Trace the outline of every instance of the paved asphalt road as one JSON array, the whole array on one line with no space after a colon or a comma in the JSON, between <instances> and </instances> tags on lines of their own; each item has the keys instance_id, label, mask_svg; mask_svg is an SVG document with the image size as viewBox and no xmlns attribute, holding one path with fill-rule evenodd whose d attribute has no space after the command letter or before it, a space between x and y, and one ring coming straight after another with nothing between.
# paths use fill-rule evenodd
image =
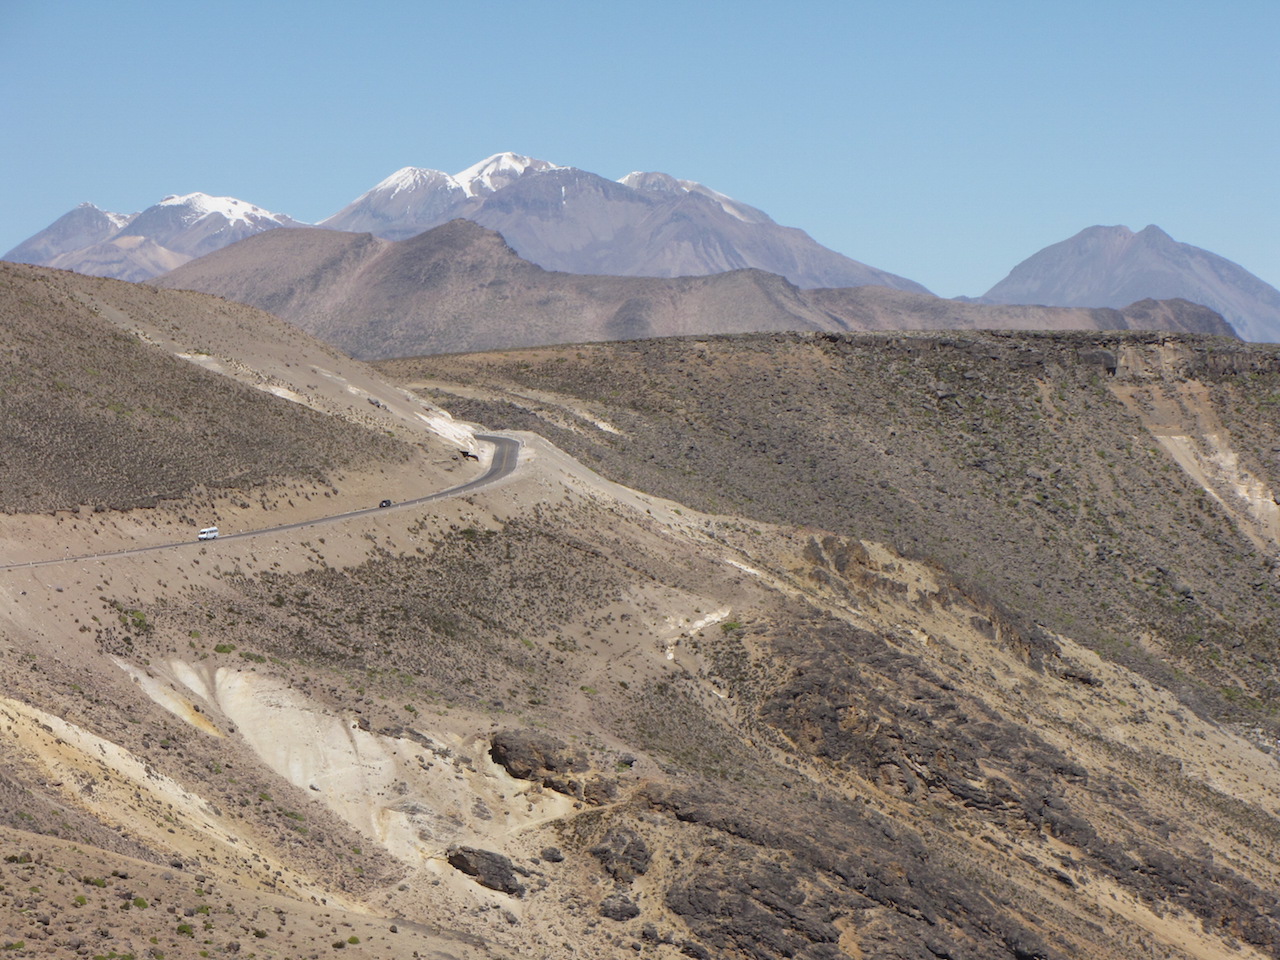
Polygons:
<instances>
[{"instance_id":1,"label":"paved asphalt road","mask_svg":"<svg viewBox=\"0 0 1280 960\"><path fill-rule=\"evenodd\" d=\"M296 529L333 523L378 512L385 508L374 507L262 529L220 535L216 541L203 541L187 540L103 553L74 556L17 564L0 565L0 570L21 569L93 559L128 556L192 545L196 543L211 545L222 541L267 535ZM495 445L490 467L483 475L460 485L410 500L398 502L391 509L406 507L461 495L481 489L513 473L517 465L521 440L495 435L477 435L475 439Z\"/></svg>"}]
</instances>

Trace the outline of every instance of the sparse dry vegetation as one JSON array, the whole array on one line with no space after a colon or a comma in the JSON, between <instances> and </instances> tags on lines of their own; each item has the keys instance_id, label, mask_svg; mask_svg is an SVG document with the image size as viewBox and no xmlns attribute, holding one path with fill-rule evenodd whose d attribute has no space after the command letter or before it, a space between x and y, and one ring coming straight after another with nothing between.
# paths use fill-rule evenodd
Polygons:
<instances>
[{"instance_id":1,"label":"sparse dry vegetation","mask_svg":"<svg viewBox=\"0 0 1280 960\"><path fill-rule=\"evenodd\" d=\"M140 318L166 325L196 325L212 305L144 287L7 264L0 278L0 417L0 513L30 513L83 508L115 511L179 500L201 491L231 491L246 495L268 483L301 478L316 482L356 463L405 460L407 450L387 437L310 411L181 360L102 319L86 293L106 289Z\"/></svg>"},{"instance_id":2,"label":"sparse dry vegetation","mask_svg":"<svg viewBox=\"0 0 1280 960\"><path fill-rule=\"evenodd\" d=\"M1178 691L1188 702L1225 718L1267 720L1277 687L1275 635L1280 598L1270 559L1247 540L1196 482L1176 467L1135 415L1110 392L1115 380L1105 364L1123 350L1158 352L1167 338L1154 335L984 334L939 336L797 335L672 340L388 362L382 368L400 378L466 384L466 395L431 392L458 414L501 427L542 431L575 455L618 481L711 511L738 512L763 520L804 524L889 543L953 572L971 596L987 596L1023 619L1088 640L1106 654ZM1189 346L1174 380L1199 377L1214 387L1214 408L1245 445L1255 474L1280 491L1275 420L1258 414L1272 396L1279 358L1270 347L1208 340ZM620 431L566 427L563 411L514 397L532 390L567 398ZM1153 659L1132 640L1152 636L1162 656ZM1220 669L1225 650L1230 652L1231 670Z\"/></svg>"}]
</instances>

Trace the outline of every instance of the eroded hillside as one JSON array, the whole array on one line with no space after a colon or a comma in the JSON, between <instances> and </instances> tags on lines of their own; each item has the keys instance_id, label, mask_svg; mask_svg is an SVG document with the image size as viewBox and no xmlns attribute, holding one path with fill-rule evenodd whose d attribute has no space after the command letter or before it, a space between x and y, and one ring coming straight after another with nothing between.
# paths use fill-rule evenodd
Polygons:
<instances>
[{"instance_id":1,"label":"eroded hillside","mask_svg":"<svg viewBox=\"0 0 1280 960\"><path fill-rule=\"evenodd\" d=\"M890 514L878 536L841 518L862 515L872 483L844 463L840 484L819 483L800 459L777 474L746 452L728 469L694 455L715 449L685 378L724 416L752 416L745 372L788 391L790 449L762 421L757 437L772 458L807 456L808 430L833 443L822 392L802 371L849 362L836 342L789 339L656 344L643 378L625 380L640 356L619 352L613 387L590 393L601 355L582 350L450 361L451 401L495 418L519 416L600 463L632 485L604 479L534 433L522 433L519 468L485 487L427 503L408 503L409 475L353 465L327 489L331 522L306 501L308 526L204 543L191 542L184 500L149 510L148 552L85 556L83 524L96 517L124 543L126 515L110 509L69 521L12 512L0 518L17 549L65 561L0 569L0 853L0 939L13 956L505 957L806 958L1279 957L1280 773L1263 711L1210 690L1206 674L1150 666L1172 655L1135 627L1137 611L1164 610L1158 586L1132 588L1148 607L1099 594L1115 612L1115 644L1100 643L1092 615L1070 624L1019 608L1020 594L929 557ZM407 444L422 465L417 492L457 485L488 467L489 449L422 400L342 359L287 366L243 328L209 353L247 383L270 373L277 395ZM1059 425L1111 403L1138 438L1144 421L1111 395L1107 356L1047 361L1026 393L985 354L955 373L978 369L989 404L1036 403L1043 377ZM1267 679L1258 646L1214 647L1242 687ZM956 346L919 347L886 365L906 385ZM829 523L764 518L818 486ZM1167 601L1220 612L1218 595L1193 579ZM905 415L880 421L884 443L916 456ZM351 512L381 483L401 483L391 508ZM1031 430L1003 441L1009 458L1038 456ZM1001 347L1060 357L1061 341L1007 341ZM274 526L273 509L236 514L243 530ZM1232 445L1250 476L1268 477L1249 445ZM1248 561L1253 543L1206 509ZM682 501L638 491L669 475ZM1215 420L1220 446L1249 407ZM676 464L661 461L660 435L690 456ZM1073 456L1077 427L1060 429L1060 460ZM965 402L935 395L934 417ZM1133 527L1158 519L1134 500Z\"/></svg>"},{"instance_id":2,"label":"eroded hillside","mask_svg":"<svg viewBox=\"0 0 1280 960\"><path fill-rule=\"evenodd\" d=\"M1280 393L1280 358L1271 347L1147 334L987 335L834 335L675 340L388 362L383 369L447 399L457 413L501 426L536 429L615 479L706 509L740 512L766 521L801 523L889 543L953 572L973 595L990 597L1018 621L1078 636L1100 651L1178 691L1191 705L1218 716L1271 724L1269 703L1277 695L1275 491L1280 490L1280 428L1271 412Z\"/></svg>"}]
</instances>

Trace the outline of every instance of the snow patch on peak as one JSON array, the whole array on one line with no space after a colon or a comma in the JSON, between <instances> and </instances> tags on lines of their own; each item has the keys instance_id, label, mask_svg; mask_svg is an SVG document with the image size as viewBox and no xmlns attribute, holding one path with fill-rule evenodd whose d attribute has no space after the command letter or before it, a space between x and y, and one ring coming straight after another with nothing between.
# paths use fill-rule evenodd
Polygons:
<instances>
[{"instance_id":1,"label":"snow patch on peak","mask_svg":"<svg viewBox=\"0 0 1280 960\"><path fill-rule=\"evenodd\" d=\"M667 174L659 172L633 171L616 182L637 190L653 192L676 193L688 192L681 182Z\"/></svg>"},{"instance_id":2,"label":"snow patch on peak","mask_svg":"<svg viewBox=\"0 0 1280 960\"><path fill-rule=\"evenodd\" d=\"M231 223L241 222L252 225L255 221L268 220L283 222L286 218L246 202L230 197L215 197L199 192L183 195L168 195L156 206L169 206L186 207L189 213L183 216L190 224L211 215L221 215Z\"/></svg>"},{"instance_id":3,"label":"snow patch on peak","mask_svg":"<svg viewBox=\"0 0 1280 960\"><path fill-rule=\"evenodd\" d=\"M386 194L393 196L403 191L411 191L420 187L432 185L443 182L446 187L459 186L446 173L432 169L407 166L397 171L376 185L369 193L374 194Z\"/></svg>"},{"instance_id":4,"label":"snow patch on peak","mask_svg":"<svg viewBox=\"0 0 1280 960\"><path fill-rule=\"evenodd\" d=\"M679 184L689 192L704 196L714 201L729 215L743 222L772 222L771 218L759 210L694 181L680 180Z\"/></svg>"},{"instance_id":5,"label":"snow patch on peak","mask_svg":"<svg viewBox=\"0 0 1280 960\"><path fill-rule=\"evenodd\" d=\"M452 179L470 196L493 193L530 172L541 172L565 168L549 162L509 152L504 152L489 157L454 175Z\"/></svg>"},{"instance_id":6,"label":"snow patch on peak","mask_svg":"<svg viewBox=\"0 0 1280 960\"><path fill-rule=\"evenodd\" d=\"M75 211L91 211L104 217L119 230L128 225L137 214L122 214L103 210L91 202L85 201L77 205Z\"/></svg>"},{"instance_id":7,"label":"snow patch on peak","mask_svg":"<svg viewBox=\"0 0 1280 960\"><path fill-rule=\"evenodd\" d=\"M725 213L743 222L754 223L772 222L771 218L759 210L692 180L679 180L665 173L655 172L635 171L616 181L621 184L644 192L675 194L697 194L715 202Z\"/></svg>"},{"instance_id":8,"label":"snow patch on peak","mask_svg":"<svg viewBox=\"0 0 1280 960\"><path fill-rule=\"evenodd\" d=\"M130 223L138 214L129 214L129 215L106 211L101 211L117 229L122 229Z\"/></svg>"}]
</instances>

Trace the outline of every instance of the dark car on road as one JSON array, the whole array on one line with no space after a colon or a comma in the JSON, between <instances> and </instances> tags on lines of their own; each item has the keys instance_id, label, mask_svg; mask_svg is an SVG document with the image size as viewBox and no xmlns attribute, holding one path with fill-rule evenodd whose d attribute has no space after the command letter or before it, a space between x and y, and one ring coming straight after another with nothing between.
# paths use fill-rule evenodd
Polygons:
<instances>
[{"instance_id":1,"label":"dark car on road","mask_svg":"<svg viewBox=\"0 0 1280 960\"><path fill-rule=\"evenodd\" d=\"M392 500L388 499L382 499L379 504L379 508L387 508L392 506Z\"/></svg>"}]
</instances>

